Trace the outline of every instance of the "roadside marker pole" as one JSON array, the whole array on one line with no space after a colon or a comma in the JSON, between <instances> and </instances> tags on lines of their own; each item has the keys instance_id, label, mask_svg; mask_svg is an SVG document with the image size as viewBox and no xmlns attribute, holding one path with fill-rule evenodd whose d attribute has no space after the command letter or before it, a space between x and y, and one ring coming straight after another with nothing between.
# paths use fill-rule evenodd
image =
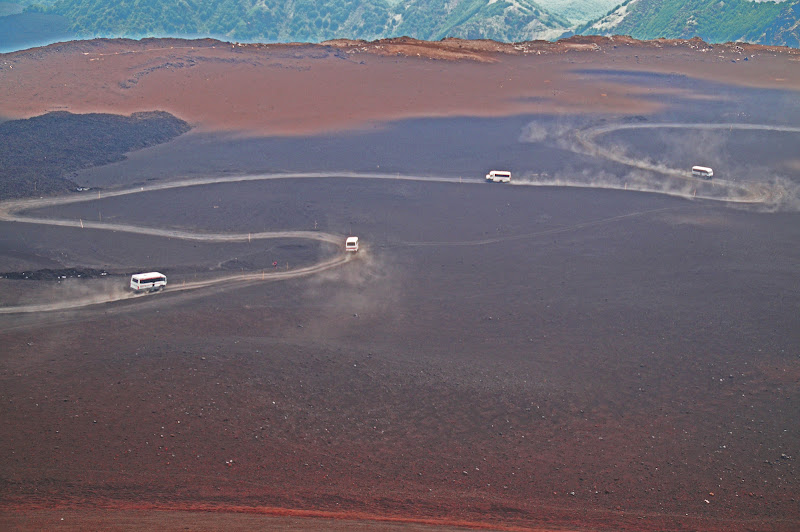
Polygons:
<instances>
[{"instance_id":1,"label":"roadside marker pole","mask_svg":"<svg viewBox=\"0 0 800 532\"><path fill-rule=\"evenodd\" d=\"M84 227L82 220L82 219L79 218L80 223L82 230Z\"/></svg>"}]
</instances>

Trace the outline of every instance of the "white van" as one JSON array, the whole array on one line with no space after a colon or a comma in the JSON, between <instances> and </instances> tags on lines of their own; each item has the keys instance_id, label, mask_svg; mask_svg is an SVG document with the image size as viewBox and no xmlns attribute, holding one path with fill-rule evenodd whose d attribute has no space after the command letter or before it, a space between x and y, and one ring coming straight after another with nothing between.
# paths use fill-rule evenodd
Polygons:
<instances>
[{"instance_id":1,"label":"white van","mask_svg":"<svg viewBox=\"0 0 800 532\"><path fill-rule=\"evenodd\" d=\"M357 252L359 248L359 241L358 237L353 237L346 238L345 249L348 252Z\"/></svg>"},{"instance_id":2,"label":"white van","mask_svg":"<svg viewBox=\"0 0 800 532\"><path fill-rule=\"evenodd\" d=\"M505 171L491 170L485 177L487 181L498 183L506 183L510 182L511 178L511 171Z\"/></svg>"},{"instance_id":3,"label":"white van","mask_svg":"<svg viewBox=\"0 0 800 532\"><path fill-rule=\"evenodd\" d=\"M150 272L146 273L135 274L131 276L130 287L131 289L138 292L147 290L148 291L157 291L163 288L167 285L167 279L165 275L158 272Z\"/></svg>"},{"instance_id":4,"label":"white van","mask_svg":"<svg viewBox=\"0 0 800 532\"><path fill-rule=\"evenodd\" d=\"M700 166L692 166L692 176L707 179L711 179L713 176L713 169L708 167Z\"/></svg>"}]
</instances>

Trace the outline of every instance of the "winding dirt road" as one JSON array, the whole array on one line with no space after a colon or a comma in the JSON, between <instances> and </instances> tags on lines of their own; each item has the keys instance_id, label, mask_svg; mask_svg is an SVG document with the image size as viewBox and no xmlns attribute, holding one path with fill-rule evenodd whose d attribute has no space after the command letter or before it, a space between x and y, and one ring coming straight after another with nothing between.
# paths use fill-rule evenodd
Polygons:
<instances>
[{"instance_id":1,"label":"winding dirt road","mask_svg":"<svg viewBox=\"0 0 800 532\"><path fill-rule=\"evenodd\" d=\"M338 172L334 173L296 173L251 175L199 178L173 181L126 189L76 195L7 201L0 203L0 221L112 231L204 242L241 242L283 238L306 239L324 242L340 246L345 236L315 231L280 231L248 233L205 233L94 221L47 218L25 215L23 211L162 190L225 183L285 179L347 177L345 178L383 179L456 183L461 182L458 178L394 175L386 174L362 174ZM224 276L202 281L197 281L169 287L169 293L194 290L231 283L279 281L311 275L336 267L353 259L353 255L341 253L321 262L291 271L263 273L255 272ZM0 308L0 314L13 314L68 310L144 296L133 292L121 291L117 293L75 298L67 301Z\"/></svg>"},{"instance_id":2,"label":"winding dirt road","mask_svg":"<svg viewBox=\"0 0 800 532\"><path fill-rule=\"evenodd\" d=\"M406 175L378 173L311 172L307 173L283 173L197 178L164 182L126 189L66 196L6 201L0 204L0 221L112 231L204 242L238 242L284 238L309 239L339 246L344 239L342 235L313 231L283 231L248 233L212 233L184 231L105 222L48 218L26 215L25 211L55 206L156 191L214 184L285 179L328 178L416 181L477 184L484 179L466 179L451 177ZM779 185L762 183L742 184L716 178L713 182L718 194L697 194L697 186L708 185L708 181L693 177L685 171L632 158L598 144L597 139L601 135L620 130L665 128L719 130L759 130L800 133L800 127L727 123L722 124L702 123L620 123L602 125L575 131L574 138L586 153L640 169L656 172L696 185L693 192L688 189L652 186L641 183L584 182L571 180L542 178L530 179L516 179L510 184L525 186L556 186L619 189L730 203L775 206L784 201L788 191ZM232 275L170 287L170 292L196 290L220 284L284 280L315 274L348 262L354 257L349 254L337 254L324 261L292 271L269 273L255 272ZM27 313L74 309L142 296L122 290L119 294L77 298L67 301L0 308L0 314ZM442 245L486 245L504 240L524 238L572 230L647 213L637 212L544 232L462 242L404 242L407 246Z\"/></svg>"},{"instance_id":3,"label":"winding dirt road","mask_svg":"<svg viewBox=\"0 0 800 532\"><path fill-rule=\"evenodd\" d=\"M599 136L620 130L639 129L724 130L754 130L795 133L800 133L800 127L762 124L727 123L616 123L597 126L575 131L574 136L582 149L588 154L605 158L612 161L643 170L652 171L698 185L708 185L709 181L692 176L684 169L676 169L627 156L622 153L600 145L596 140ZM681 189L673 190L662 188L633 185L635 190L730 203L761 205L778 207L785 199L788 193L785 187L775 184L758 183L744 184L726 180L714 179L713 184L719 194L697 194L697 187L693 194ZM619 186L596 185L605 188L623 188ZM581 184L568 185L561 183L565 186L581 186Z\"/></svg>"}]
</instances>

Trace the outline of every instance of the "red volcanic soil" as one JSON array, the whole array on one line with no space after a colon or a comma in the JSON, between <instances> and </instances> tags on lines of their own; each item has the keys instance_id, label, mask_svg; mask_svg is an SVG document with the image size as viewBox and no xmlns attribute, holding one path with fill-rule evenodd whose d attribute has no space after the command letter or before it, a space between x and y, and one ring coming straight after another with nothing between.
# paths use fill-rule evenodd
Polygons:
<instances>
[{"instance_id":1,"label":"red volcanic soil","mask_svg":"<svg viewBox=\"0 0 800 532\"><path fill-rule=\"evenodd\" d=\"M525 172L626 176L629 170L537 135L594 119L653 122L728 121L740 115L755 123L799 124L797 51L690 41L641 43L621 38L510 45L448 41L434 45L409 41L263 46L200 41L98 41L71 43L0 56L0 115L19 118L53 110L121 112L164 109L198 127L175 141L134 153L124 162L84 171L75 180L97 186L137 185L162 178L283 170L350 170L457 177L448 182L329 178L236 182L119 196L36 210L33 215L217 233L311 229L363 238L357 258L318 275L275 282L221 285L208 291L173 291L63 312L0 315L0 528L91 529L457 530L467 527L508 530L795 530L799 527L800 283L800 215L788 204L779 212L619 190L521 186ZM113 231L0 222L0 271L105 269L124 286L123 273L142 266L166 271L173 287L218 272L312 263L332 251L298 240L213 244ZM736 145L736 159L788 172L798 160L791 131L774 132L769 158L758 159L757 132L742 140L676 131L692 143L707 142L723 160L727 145ZM47 280L0 279L0 307L47 293L88 295L97 280L59 285ZM670 131L623 130L642 157L657 156ZM475 182L500 161L514 168L518 186ZM728 166L726 180L762 181ZM674 143L668 163L686 166ZM800 176L781 173L787 189Z\"/></svg>"},{"instance_id":2,"label":"red volcanic soil","mask_svg":"<svg viewBox=\"0 0 800 532\"><path fill-rule=\"evenodd\" d=\"M679 73L698 78L764 88L790 89L800 87L799 50L741 44L710 45L698 40L642 42L623 37L609 38L576 38L558 43L536 42L506 45L488 41L447 40L436 44L405 39L373 42L332 41L325 46L233 44L207 40L83 41L0 55L0 117L24 118L52 111L129 113L163 109L205 131L246 131L270 134L300 134L362 127L367 124L402 118L456 116L502 116L526 113L643 113L659 109L658 94L670 95L674 89L641 89L580 74L582 69L621 69L646 72Z\"/></svg>"},{"instance_id":3,"label":"red volcanic soil","mask_svg":"<svg viewBox=\"0 0 800 532\"><path fill-rule=\"evenodd\" d=\"M742 212L667 198L610 191L576 194L568 189L335 180L239 184L212 191L264 221L252 205L272 210L287 191L311 205L326 205L325 230L343 226L352 218L347 199L358 198L358 226L367 246L357 262L319 277L185 295L176 292L66 313L4 318L2 375L3 461L2 504L6 512L57 507L55 511L20 515L47 529L66 510L87 509L92 520L103 509L157 509L419 521L494 527L657 530L670 529L792 529L798 522L796 467L799 363L796 321L797 285L792 264L799 260L795 217ZM130 263L143 246L162 257L171 242L150 242L116 233L116 247L90 234L34 226L40 254L72 237L75 248L94 243L105 259ZM184 191L199 228L224 229L197 189ZM157 215L159 202L132 200L117 212L134 222ZM307 222L301 208L283 222L300 226ZM169 276L175 285L192 276L178 269ZM7 523L26 525L9 514Z\"/></svg>"}]
</instances>

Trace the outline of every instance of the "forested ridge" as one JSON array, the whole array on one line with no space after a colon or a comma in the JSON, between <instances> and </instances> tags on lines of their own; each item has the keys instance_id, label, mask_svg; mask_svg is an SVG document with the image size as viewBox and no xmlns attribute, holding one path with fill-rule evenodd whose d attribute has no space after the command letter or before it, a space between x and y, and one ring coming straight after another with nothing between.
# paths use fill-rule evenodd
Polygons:
<instances>
[{"instance_id":1,"label":"forested ridge","mask_svg":"<svg viewBox=\"0 0 800 532\"><path fill-rule=\"evenodd\" d=\"M626 0L595 20L576 26L575 21L613 5L613 0L595 0L582 4L576 0L411 0L294 0L118 0L43 0L26 7L26 13L56 16L65 21L75 38L105 37L212 37L224 40L246 42L320 42L333 39L376 39L404 36L425 40L437 40L447 37L515 42L540 39L553 40L574 34L593 35L629 35L638 39L699 37L708 42L746 41L754 43L799 46L800 0L771 1L727 0Z\"/></svg>"},{"instance_id":2,"label":"forested ridge","mask_svg":"<svg viewBox=\"0 0 800 532\"><path fill-rule=\"evenodd\" d=\"M106 0L58 0L50 6L30 6L28 10L64 16L71 21L71 30L82 37L210 36L239 41L284 42L292 41L315 42L339 38L375 39L402 35L429 40L446 37L487 38L503 41L528 40L541 37L556 37L568 29L568 21L549 12L531 0L500 0L492 3L487 0L415 0L405 3L383 0L298 0L291 2L280 0L121 0L113 2Z\"/></svg>"},{"instance_id":3,"label":"forested ridge","mask_svg":"<svg viewBox=\"0 0 800 532\"><path fill-rule=\"evenodd\" d=\"M645 40L660 38L686 38L699 37L708 42L720 42L741 41L765 44L776 44L798 47L798 20L800 16L800 0L790 0L782 2L742 0L659 0L628 0L603 17L578 28L575 33L587 35L605 35L622 34Z\"/></svg>"}]
</instances>

